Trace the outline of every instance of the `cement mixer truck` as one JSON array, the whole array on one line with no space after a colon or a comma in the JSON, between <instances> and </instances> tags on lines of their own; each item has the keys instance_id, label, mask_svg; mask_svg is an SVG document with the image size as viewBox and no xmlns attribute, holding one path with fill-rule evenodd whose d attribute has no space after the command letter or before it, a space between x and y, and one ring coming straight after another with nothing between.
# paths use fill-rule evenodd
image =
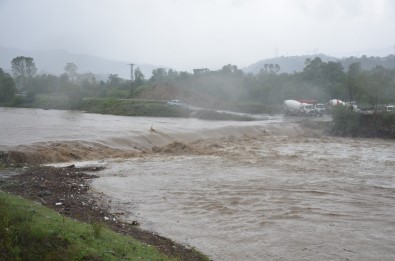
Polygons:
<instances>
[{"instance_id":1,"label":"cement mixer truck","mask_svg":"<svg viewBox=\"0 0 395 261\"><path fill-rule=\"evenodd\" d=\"M317 114L316 111L314 104L303 103L295 100L285 100L284 103L285 114L288 115L308 116L312 116Z\"/></svg>"},{"instance_id":2,"label":"cement mixer truck","mask_svg":"<svg viewBox=\"0 0 395 261\"><path fill-rule=\"evenodd\" d=\"M331 107L340 106L338 105L342 106L346 106L346 103L338 99L333 99L329 101L329 105L333 106Z\"/></svg>"}]
</instances>

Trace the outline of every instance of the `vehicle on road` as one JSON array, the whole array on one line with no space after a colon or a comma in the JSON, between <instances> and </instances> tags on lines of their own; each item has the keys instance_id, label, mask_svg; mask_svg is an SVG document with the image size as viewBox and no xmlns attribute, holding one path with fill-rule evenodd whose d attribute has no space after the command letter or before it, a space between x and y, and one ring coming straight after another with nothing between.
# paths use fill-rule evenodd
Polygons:
<instances>
[{"instance_id":1,"label":"vehicle on road","mask_svg":"<svg viewBox=\"0 0 395 261\"><path fill-rule=\"evenodd\" d=\"M320 115L324 115L326 111L325 105L321 103L319 103L315 104L315 106L316 114L322 116Z\"/></svg>"},{"instance_id":2,"label":"vehicle on road","mask_svg":"<svg viewBox=\"0 0 395 261\"><path fill-rule=\"evenodd\" d=\"M294 100L286 100L284 101L284 105L285 113L288 115L309 116L317 115L316 114L316 110L314 105L312 104L304 103Z\"/></svg>"},{"instance_id":3,"label":"vehicle on road","mask_svg":"<svg viewBox=\"0 0 395 261\"><path fill-rule=\"evenodd\" d=\"M171 100L167 102L168 105L177 106L181 106L181 101L179 100Z\"/></svg>"}]
</instances>

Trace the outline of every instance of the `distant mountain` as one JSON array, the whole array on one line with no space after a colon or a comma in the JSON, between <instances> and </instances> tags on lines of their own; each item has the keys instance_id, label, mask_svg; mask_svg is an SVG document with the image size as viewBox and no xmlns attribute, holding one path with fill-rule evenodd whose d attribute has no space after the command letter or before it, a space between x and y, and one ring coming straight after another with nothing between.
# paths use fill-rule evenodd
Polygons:
<instances>
[{"instance_id":1,"label":"distant mountain","mask_svg":"<svg viewBox=\"0 0 395 261\"><path fill-rule=\"evenodd\" d=\"M338 61L338 58L321 54L316 55L312 55L290 56L286 56L288 57L283 56L275 58L265 59L257 62L242 69L244 72L249 73L257 74L262 69L264 69L264 64L278 64L280 67L280 73L290 73L303 71L305 64L305 60L309 58L313 59L316 57L320 57L323 62L334 61L334 62Z\"/></svg>"},{"instance_id":2,"label":"distant mountain","mask_svg":"<svg viewBox=\"0 0 395 261\"><path fill-rule=\"evenodd\" d=\"M345 57L340 59L335 57L329 56L322 54L316 55L308 55L294 56L284 57L284 56L276 58L266 59L257 62L242 69L244 72L249 73L257 74L260 70L265 68L265 64L278 64L280 67L280 73L287 73L300 72L304 70L305 64L304 64L306 59L313 59L316 57L320 57L323 62L340 62L345 70L353 63L361 62L361 68L364 70L370 70L377 66L382 66L385 68L395 68L395 55L388 55L383 57L373 56L368 57L364 55L360 57Z\"/></svg>"},{"instance_id":3,"label":"distant mountain","mask_svg":"<svg viewBox=\"0 0 395 261\"><path fill-rule=\"evenodd\" d=\"M7 72L11 72L11 60L18 56L25 56L32 57L34 60L39 73L47 73L57 75L63 74L66 63L71 62L77 65L79 73L92 73L98 76L98 79L103 80L107 79L109 74L118 74L121 78L128 79L130 78L130 68L128 64L129 62L117 61L111 60L89 55L71 53L65 50L25 50L3 47L0 46L0 68L3 68ZM136 64L134 68L139 67L140 69L147 79L152 76L152 70L158 66L147 64Z\"/></svg>"}]
</instances>

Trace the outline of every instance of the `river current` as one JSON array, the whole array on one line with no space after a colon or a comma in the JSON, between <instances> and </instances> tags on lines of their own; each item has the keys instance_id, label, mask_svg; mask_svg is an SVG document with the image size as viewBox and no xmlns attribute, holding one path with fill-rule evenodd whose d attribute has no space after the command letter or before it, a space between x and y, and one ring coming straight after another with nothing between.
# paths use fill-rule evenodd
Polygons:
<instances>
[{"instance_id":1,"label":"river current","mask_svg":"<svg viewBox=\"0 0 395 261\"><path fill-rule=\"evenodd\" d=\"M102 157L98 160L80 164L100 164L106 167L92 183L92 194L102 193L110 200L114 212L119 213L121 218L129 221L138 220L142 227L202 251L215 260L395 260L395 144L394 140L341 138L307 133L296 124L280 116L263 118L259 121L243 123L231 122L201 121L194 119L153 118L109 116L74 112L0 108L0 146L5 150L21 147L50 146L51 142L76 144L90 142L92 150L97 144L127 152L129 150L146 152L134 156L111 158Z\"/></svg>"}]
</instances>

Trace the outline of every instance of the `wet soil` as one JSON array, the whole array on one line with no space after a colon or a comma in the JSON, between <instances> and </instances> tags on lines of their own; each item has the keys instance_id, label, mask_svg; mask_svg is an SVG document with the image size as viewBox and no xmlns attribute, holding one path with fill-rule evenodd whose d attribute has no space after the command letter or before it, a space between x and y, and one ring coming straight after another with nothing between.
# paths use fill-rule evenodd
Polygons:
<instances>
[{"instance_id":1,"label":"wet soil","mask_svg":"<svg viewBox=\"0 0 395 261\"><path fill-rule=\"evenodd\" d=\"M47 167L39 167L27 169L20 174L15 175L15 170L2 170L0 174L1 182L1 189L3 190L40 203L66 216L83 222L90 223L101 222L114 231L131 236L143 243L154 246L161 252L169 256L177 257L181 260L188 260L194 261L205 260L194 250L151 232L145 231L139 228L137 220L127 224L119 220L117 214L111 214L105 200L99 196L93 198L89 186L92 180L98 177L92 173L101 169L97 167L81 168L76 168L73 166L63 168Z\"/></svg>"}]
</instances>

